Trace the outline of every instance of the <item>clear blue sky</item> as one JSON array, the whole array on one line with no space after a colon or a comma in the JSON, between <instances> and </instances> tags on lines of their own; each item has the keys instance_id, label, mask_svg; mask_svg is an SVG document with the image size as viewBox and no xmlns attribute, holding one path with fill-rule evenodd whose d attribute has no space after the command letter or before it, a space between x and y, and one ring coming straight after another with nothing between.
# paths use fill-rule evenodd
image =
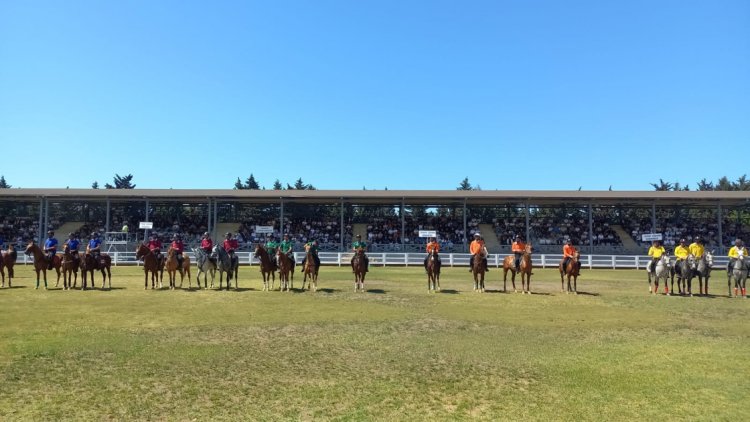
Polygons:
<instances>
[{"instance_id":1,"label":"clear blue sky","mask_svg":"<svg viewBox=\"0 0 750 422\"><path fill-rule=\"evenodd\" d=\"M267 188L277 179L289 184L299 177L321 189L454 189L464 177L486 189L586 189L647 190L658 178L692 185L703 176L711 180L750 172L750 0L600 1L439 1L384 0L372 1L60 1L0 0L0 172L11 185L23 187L89 187L95 179L102 185L116 174L132 174L139 188L231 188L235 180L252 174Z\"/></svg>"}]
</instances>

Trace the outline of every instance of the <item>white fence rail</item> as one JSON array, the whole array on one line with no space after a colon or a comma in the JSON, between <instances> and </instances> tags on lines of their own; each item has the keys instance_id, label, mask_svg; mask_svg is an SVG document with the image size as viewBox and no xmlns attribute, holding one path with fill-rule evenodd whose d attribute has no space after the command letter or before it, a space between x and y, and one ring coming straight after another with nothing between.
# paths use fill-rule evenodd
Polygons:
<instances>
[{"instance_id":1,"label":"white fence rail","mask_svg":"<svg viewBox=\"0 0 750 422\"><path fill-rule=\"evenodd\" d=\"M645 269L650 260L649 256L635 255L581 255L582 266L586 268L629 269ZM419 266L424 264L425 253L372 252L368 254L371 266ZM341 266L349 264L353 254L346 252L319 252L320 264ZM556 268L562 258L562 254L536 254L531 256L533 265L538 268ZM470 254L461 253L441 254L443 266L468 266ZM110 252L114 265L140 265L140 262L136 260L134 252ZM241 265L258 265L258 260L254 258L251 252L237 252ZM506 254L489 254L488 259L488 265L492 267L500 267ZM714 268L725 268L728 261L728 257L714 256ZM19 253L17 264L33 264L33 257ZM296 263L301 262L305 255L301 252L294 252ZM195 258L192 252L185 252L194 263Z\"/></svg>"}]
</instances>

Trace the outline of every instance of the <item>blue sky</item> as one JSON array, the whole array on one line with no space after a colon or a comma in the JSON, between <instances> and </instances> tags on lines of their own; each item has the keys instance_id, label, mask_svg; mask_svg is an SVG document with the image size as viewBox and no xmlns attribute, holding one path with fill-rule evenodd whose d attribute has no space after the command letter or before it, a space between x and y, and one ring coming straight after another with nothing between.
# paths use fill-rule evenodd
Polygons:
<instances>
[{"instance_id":1,"label":"blue sky","mask_svg":"<svg viewBox=\"0 0 750 422\"><path fill-rule=\"evenodd\" d=\"M252 174L268 188L277 179L290 184L299 177L321 189L454 189L464 177L486 189L587 189L646 190L660 178L693 186L702 178L736 177L749 172L745 161L750 153L750 1L683 1L375 1L25 1L0 0L0 172L11 185L25 187L89 187L93 181L111 182L113 174L131 174L140 188L231 188L235 180Z\"/></svg>"}]
</instances>

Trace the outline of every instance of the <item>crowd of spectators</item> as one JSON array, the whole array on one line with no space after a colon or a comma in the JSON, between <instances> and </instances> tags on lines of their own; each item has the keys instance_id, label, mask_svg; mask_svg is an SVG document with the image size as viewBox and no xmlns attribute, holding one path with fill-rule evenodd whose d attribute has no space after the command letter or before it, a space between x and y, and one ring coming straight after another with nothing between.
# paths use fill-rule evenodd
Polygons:
<instances>
[{"instance_id":1,"label":"crowd of spectators","mask_svg":"<svg viewBox=\"0 0 750 422\"><path fill-rule=\"evenodd\" d=\"M13 244L17 248L24 247L26 242L32 239L37 239L39 234L39 229L38 220L30 217L7 217L0 219L0 243L4 248L9 244Z\"/></svg>"},{"instance_id":2,"label":"crowd of spectators","mask_svg":"<svg viewBox=\"0 0 750 422\"><path fill-rule=\"evenodd\" d=\"M401 217L374 218L367 223L367 240L369 244L379 246L392 246L396 251L402 244L413 245L427 244L427 238L419 237L420 230L434 230L437 234L436 238L441 245L441 249L445 251L452 251L456 245L462 245L464 241L463 221L454 219L444 216L426 216L420 219L409 217L404 218L403 233ZM473 227L472 232L476 230L478 223L472 220L468 227Z\"/></svg>"}]
</instances>

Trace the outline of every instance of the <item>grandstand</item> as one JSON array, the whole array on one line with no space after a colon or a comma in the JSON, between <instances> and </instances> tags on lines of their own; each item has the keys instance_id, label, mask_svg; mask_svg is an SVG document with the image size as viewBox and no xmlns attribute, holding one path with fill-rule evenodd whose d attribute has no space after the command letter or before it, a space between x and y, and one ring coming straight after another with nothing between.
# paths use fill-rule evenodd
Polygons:
<instances>
[{"instance_id":1,"label":"grandstand","mask_svg":"<svg viewBox=\"0 0 750 422\"><path fill-rule=\"evenodd\" d=\"M741 191L686 191L674 192L652 191L626 191L334 191L182 190L0 189L0 235L4 241L20 244L31 239L41 241L48 228L78 231L84 236L92 231L105 232L118 231L125 222L131 227L131 241L143 240L143 233L136 229L140 221L154 222L153 232L165 239L176 233L182 234L188 244L198 243L201 232L208 231L219 237L226 231L237 232L243 248L265 241L266 235L256 232L256 226L272 226L275 235L290 234L299 251L306 240L317 239L324 251L347 250L353 236L359 233L366 237L372 251L422 251L426 240L418 236L419 230L435 230L445 252L464 252L473 233L480 231L493 252L504 253L517 233L527 237L540 253L557 253L566 239L571 239L585 253L642 254L648 246L640 240L643 233L661 233L668 247L678 242L680 237L704 236L710 248L722 252L734 238L750 236L750 193Z\"/></svg>"}]
</instances>

